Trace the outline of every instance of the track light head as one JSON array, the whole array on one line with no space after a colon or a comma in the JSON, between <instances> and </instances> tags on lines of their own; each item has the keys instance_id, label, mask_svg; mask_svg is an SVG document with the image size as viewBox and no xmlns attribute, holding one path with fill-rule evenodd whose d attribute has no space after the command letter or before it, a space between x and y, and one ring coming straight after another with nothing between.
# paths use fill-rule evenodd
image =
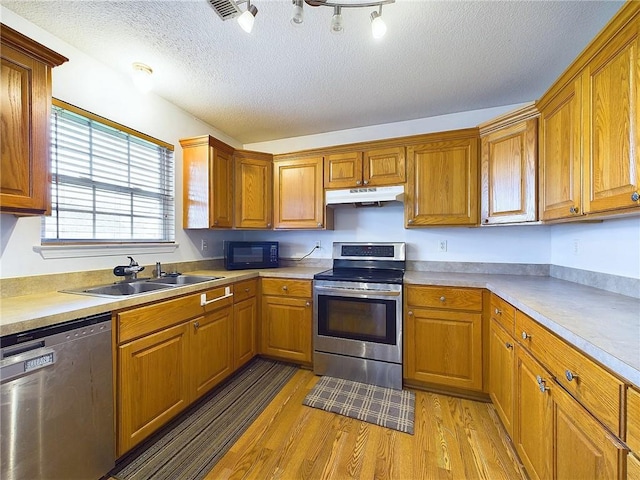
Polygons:
<instances>
[{"instance_id":1,"label":"track light head","mask_svg":"<svg viewBox=\"0 0 640 480\"><path fill-rule=\"evenodd\" d=\"M334 13L332 17L331 24L330 28L332 33L338 34L343 33L344 29L342 16L341 11L342 6L334 6Z\"/></svg>"},{"instance_id":2,"label":"track light head","mask_svg":"<svg viewBox=\"0 0 640 480\"><path fill-rule=\"evenodd\" d=\"M300 26L303 22L303 0L292 0L293 6L293 10L291 19L291 23L295 26Z\"/></svg>"},{"instance_id":3,"label":"track light head","mask_svg":"<svg viewBox=\"0 0 640 480\"><path fill-rule=\"evenodd\" d=\"M382 5L380 5L380 10L377 12L375 11L371 13L371 21L372 35L375 39L379 39L383 37L386 33L387 27L385 23L382 18Z\"/></svg>"},{"instance_id":4,"label":"track light head","mask_svg":"<svg viewBox=\"0 0 640 480\"><path fill-rule=\"evenodd\" d=\"M254 24L255 18L258 12L258 9L248 1L247 10L239 16L237 20L242 29L247 33L251 33Z\"/></svg>"}]
</instances>

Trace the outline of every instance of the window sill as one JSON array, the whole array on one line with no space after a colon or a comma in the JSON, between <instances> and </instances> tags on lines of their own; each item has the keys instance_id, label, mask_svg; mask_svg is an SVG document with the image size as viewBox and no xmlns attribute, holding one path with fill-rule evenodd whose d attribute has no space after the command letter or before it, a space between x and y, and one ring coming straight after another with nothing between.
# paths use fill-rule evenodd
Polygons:
<instances>
[{"instance_id":1,"label":"window sill","mask_svg":"<svg viewBox=\"0 0 640 480\"><path fill-rule=\"evenodd\" d=\"M98 245L37 245L33 247L33 250L41 255L45 259L74 258L105 256L125 256L143 254L149 254L172 253L178 248L179 244L175 243L149 243L145 244L134 243L130 244Z\"/></svg>"}]
</instances>

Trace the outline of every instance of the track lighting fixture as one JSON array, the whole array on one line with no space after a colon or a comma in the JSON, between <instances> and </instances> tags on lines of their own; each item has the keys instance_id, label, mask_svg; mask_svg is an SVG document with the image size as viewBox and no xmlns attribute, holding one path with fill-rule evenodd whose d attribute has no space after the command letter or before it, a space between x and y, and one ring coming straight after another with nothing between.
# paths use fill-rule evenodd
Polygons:
<instances>
[{"instance_id":1,"label":"track lighting fixture","mask_svg":"<svg viewBox=\"0 0 640 480\"><path fill-rule=\"evenodd\" d=\"M296 26L302 25L303 21L303 0L292 0L293 6L293 11L291 19L291 23Z\"/></svg>"},{"instance_id":2,"label":"track lighting fixture","mask_svg":"<svg viewBox=\"0 0 640 480\"><path fill-rule=\"evenodd\" d=\"M237 20L242 29L247 33L251 33L258 10L254 5L251 5L250 0L247 0L247 10L239 16Z\"/></svg>"},{"instance_id":3,"label":"track lighting fixture","mask_svg":"<svg viewBox=\"0 0 640 480\"><path fill-rule=\"evenodd\" d=\"M293 25L299 26L304 22L303 9L304 3L311 7L325 6L333 8L333 14L331 19L330 30L334 33L340 33L344 31L342 8L378 8L378 10L371 13L371 25L373 38L380 39L385 35L387 27L382 18L382 5L395 3L395 0L350 0L347 4L340 1L326 0L291 0L293 7L291 21ZM251 0L207 0L223 21L232 18L237 18L239 25L247 32L251 32L258 9L251 4ZM243 12L240 8L241 3L247 3L247 9Z\"/></svg>"}]
</instances>

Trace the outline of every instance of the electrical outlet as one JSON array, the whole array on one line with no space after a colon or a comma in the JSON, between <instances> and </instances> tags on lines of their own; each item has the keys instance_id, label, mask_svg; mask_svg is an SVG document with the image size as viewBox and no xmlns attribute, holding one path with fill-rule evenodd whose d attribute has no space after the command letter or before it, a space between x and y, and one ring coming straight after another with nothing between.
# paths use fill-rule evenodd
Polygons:
<instances>
[{"instance_id":1,"label":"electrical outlet","mask_svg":"<svg viewBox=\"0 0 640 480\"><path fill-rule=\"evenodd\" d=\"M438 243L438 250L441 252L447 252L447 240L440 240Z\"/></svg>"},{"instance_id":2,"label":"electrical outlet","mask_svg":"<svg viewBox=\"0 0 640 480\"><path fill-rule=\"evenodd\" d=\"M572 243L572 251L574 255L578 255L579 251L579 241L578 239L574 239Z\"/></svg>"},{"instance_id":3,"label":"electrical outlet","mask_svg":"<svg viewBox=\"0 0 640 480\"><path fill-rule=\"evenodd\" d=\"M201 251L206 252L204 251L208 251L208 243L207 239L201 239Z\"/></svg>"},{"instance_id":4,"label":"electrical outlet","mask_svg":"<svg viewBox=\"0 0 640 480\"><path fill-rule=\"evenodd\" d=\"M320 242L319 240L315 242L315 248L320 249L321 249L321 240Z\"/></svg>"}]
</instances>

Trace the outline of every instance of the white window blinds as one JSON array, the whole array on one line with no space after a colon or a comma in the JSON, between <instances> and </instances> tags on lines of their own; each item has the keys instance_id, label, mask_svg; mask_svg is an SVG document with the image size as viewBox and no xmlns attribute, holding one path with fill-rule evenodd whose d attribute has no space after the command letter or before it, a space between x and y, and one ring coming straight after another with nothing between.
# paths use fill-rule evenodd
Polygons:
<instances>
[{"instance_id":1,"label":"white window blinds","mask_svg":"<svg viewBox=\"0 0 640 480\"><path fill-rule=\"evenodd\" d=\"M43 220L42 243L173 242L175 233L173 184L174 166L172 147L126 128L95 116L75 108L63 108L57 100L52 108L51 127L52 194L52 215Z\"/></svg>"}]
</instances>

